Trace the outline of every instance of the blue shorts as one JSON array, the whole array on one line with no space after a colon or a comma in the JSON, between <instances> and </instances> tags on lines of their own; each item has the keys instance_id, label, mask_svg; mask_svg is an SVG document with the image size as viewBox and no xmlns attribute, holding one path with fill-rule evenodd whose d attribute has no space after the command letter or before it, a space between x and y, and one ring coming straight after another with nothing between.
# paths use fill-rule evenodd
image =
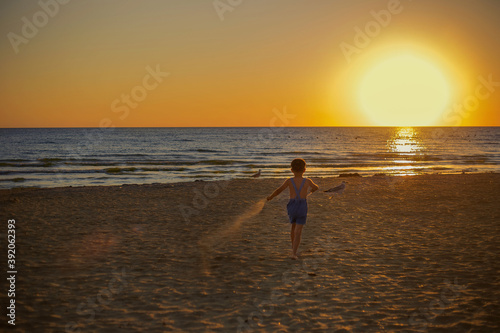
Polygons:
<instances>
[{"instance_id":1,"label":"blue shorts","mask_svg":"<svg viewBox=\"0 0 500 333\"><path fill-rule=\"evenodd\" d=\"M289 218L290 223L296 223L301 225L305 225L306 224L307 212L307 203L306 199L299 199L295 198L297 199L290 199L287 205L287 210Z\"/></svg>"}]
</instances>

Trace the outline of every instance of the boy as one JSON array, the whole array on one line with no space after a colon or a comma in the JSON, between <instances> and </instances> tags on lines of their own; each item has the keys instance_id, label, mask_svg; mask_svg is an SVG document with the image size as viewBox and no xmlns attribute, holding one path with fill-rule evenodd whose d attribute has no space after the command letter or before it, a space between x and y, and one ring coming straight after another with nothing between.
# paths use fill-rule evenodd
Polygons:
<instances>
[{"instance_id":1,"label":"boy","mask_svg":"<svg viewBox=\"0 0 500 333\"><path fill-rule=\"evenodd\" d=\"M288 179L266 199L269 201L281 193L284 189L288 187L290 191L290 199L287 205L287 210L291 227L291 233L292 253L291 258L295 260L298 259L298 255L297 251L301 240L301 235L302 229L306 222L307 214L307 202L306 200L309 188L311 188L311 194L319 189L319 188L312 180L302 177L306 169L306 162L302 159L294 159L291 163L291 170L295 176Z\"/></svg>"}]
</instances>

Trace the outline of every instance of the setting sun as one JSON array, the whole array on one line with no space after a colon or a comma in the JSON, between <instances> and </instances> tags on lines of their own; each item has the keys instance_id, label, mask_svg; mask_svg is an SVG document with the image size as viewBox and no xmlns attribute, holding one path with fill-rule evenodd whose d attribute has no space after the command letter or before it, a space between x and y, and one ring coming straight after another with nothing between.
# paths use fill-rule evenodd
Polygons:
<instances>
[{"instance_id":1,"label":"setting sun","mask_svg":"<svg viewBox=\"0 0 500 333\"><path fill-rule=\"evenodd\" d=\"M359 102L362 109L375 124L389 126L421 126L432 125L442 114L449 102L450 90L449 85L441 72L429 62L409 54L404 54L390 57L376 65L366 73L359 86Z\"/></svg>"}]
</instances>

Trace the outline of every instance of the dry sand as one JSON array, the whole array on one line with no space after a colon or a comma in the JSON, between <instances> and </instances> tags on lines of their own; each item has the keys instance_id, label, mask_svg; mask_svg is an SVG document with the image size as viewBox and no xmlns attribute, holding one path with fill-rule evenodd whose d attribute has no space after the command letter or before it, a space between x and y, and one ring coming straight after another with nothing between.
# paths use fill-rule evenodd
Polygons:
<instances>
[{"instance_id":1,"label":"dry sand","mask_svg":"<svg viewBox=\"0 0 500 333\"><path fill-rule=\"evenodd\" d=\"M289 260L289 227L285 211L288 192L264 205L263 199L283 182L278 179L261 179L113 187L89 187L1 190L2 257L6 258L6 220L15 218L17 254L16 327L19 332L91 332L161 332L165 331L218 332L256 331L275 332L494 332L500 329L499 251L500 247L500 174L474 174L470 175L428 175L408 177L377 177L349 178L345 194L331 198L327 193L318 192L309 197L309 218L304 229L300 261ZM322 191L341 182L338 178L315 179ZM2 309L6 309L5 278L2 287ZM3 312L1 327L5 327L7 319Z\"/></svg>"}]
</instances>

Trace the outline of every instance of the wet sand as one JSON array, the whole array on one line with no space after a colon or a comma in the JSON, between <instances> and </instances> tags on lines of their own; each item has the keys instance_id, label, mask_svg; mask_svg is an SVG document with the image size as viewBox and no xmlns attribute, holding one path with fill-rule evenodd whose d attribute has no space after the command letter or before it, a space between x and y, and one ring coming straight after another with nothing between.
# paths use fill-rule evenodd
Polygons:
<instances>
[{"instance_id":1,"label":"wet sand","mask_svg":"<svg viewBox=\"0 0 500 333\"><path fill-rule=\"evenodd\" d=\"M309 196L309 217L303 233L300 261L289 260L289 227L285 210L288 192L267 203L261 201L283 182L279 179L244 179L232 181L98 187L0 190L2 220L16 219L17 278L16 285L16 329L20 332L117 332L251 332L494 332L500 330L500 265L498 255L500 251L500 174L469 174L465 175L427 175L407 177L349 177L344 195L332 197L321 191ZM342 178L314 178L322 191L338 184ZM2 253L6 253L6 222L2 231ZM7 306L7 297L2 297L2 309ZM6 326L5 314L1 326ZM1 288L7 289L5 279Z\"/></svg>"}]
</instances>

